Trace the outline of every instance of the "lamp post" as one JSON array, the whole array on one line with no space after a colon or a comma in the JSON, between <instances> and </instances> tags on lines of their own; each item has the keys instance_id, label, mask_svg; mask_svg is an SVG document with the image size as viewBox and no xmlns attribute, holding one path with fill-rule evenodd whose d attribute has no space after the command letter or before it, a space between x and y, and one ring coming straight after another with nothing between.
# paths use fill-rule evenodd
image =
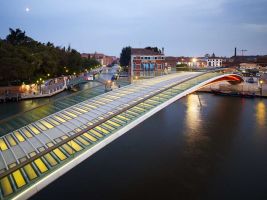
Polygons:
<instances>
[{"instance_id":1,"label":"lamp post","mask_svg":"<svg viewBox=\"0 0 267 200\"><path fill-rule=\"evenodd\" d=\"M262 91L263 87L262 89L263 81L264 80L261 80L259 81L260 85L260 94L262 97Z\"/></svg>"}]
</instances>

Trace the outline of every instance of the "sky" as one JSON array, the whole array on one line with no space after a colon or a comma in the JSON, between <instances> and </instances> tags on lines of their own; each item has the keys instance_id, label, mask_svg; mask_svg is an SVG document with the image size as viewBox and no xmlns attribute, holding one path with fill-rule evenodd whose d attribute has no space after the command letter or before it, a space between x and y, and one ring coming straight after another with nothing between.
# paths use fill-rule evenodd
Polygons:
<instances>
[{"instance_id":1,"label":"sky","mask_svg":"<svg viewBox=\"0 0 267 200\"><path fill-rule=\"evenodd\" d=\"M149 46L156 46L160 48L164 47L166 56L201 56L214 53L218 56L232 56L236 46L240 55L242 49L246 49L245 55L267 55L267 0L0 0L0 38L4 39L9 32L9 28L19 28L27 32L25 33L34 39L45 43L49 41L53 43L57 46L66 46L68 45L82 53L101 52L110 55L119 56L122 48L128 46L139 48Z\"/></svg>"}]
</instances>

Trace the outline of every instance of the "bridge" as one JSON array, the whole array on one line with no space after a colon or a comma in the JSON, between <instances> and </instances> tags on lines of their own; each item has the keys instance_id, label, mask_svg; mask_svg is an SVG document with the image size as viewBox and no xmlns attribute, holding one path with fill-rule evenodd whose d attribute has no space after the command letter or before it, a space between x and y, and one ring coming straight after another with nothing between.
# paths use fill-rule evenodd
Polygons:
<instances>
[{"instance_id":1,"label":"bridge","mask_svg":"<svg viewBox=\"0 0 267 200\"><path fill-rule=\"evenodd\" d=\"M26 199L33 195L62 175L105 146L160 110L179 99L207 85L220 81L228 81L232 83L239 83L243 80L240 76L233 74L225 74L217 72L182 72L163 76L151 79L139 81L127 86L100 95L69 107L20 128L5 135L0 138L0 199Z\"/></svg>"}]
</instances>

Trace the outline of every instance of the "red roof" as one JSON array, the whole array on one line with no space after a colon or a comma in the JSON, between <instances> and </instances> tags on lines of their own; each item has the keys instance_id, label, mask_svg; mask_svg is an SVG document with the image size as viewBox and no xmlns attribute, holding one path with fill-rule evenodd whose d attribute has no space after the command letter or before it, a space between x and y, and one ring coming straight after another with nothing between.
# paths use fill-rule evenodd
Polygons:
<instances>
[{"instance_id":1,"label":"red roof","mask_svg":"<svg viewBox=\"0 0 267 200\"><path fill-rule=\"evenodd\" d=\"M164 55L162 54L149 49L139 48L132 48L131 50L131 54L134 55L146 55L144 56L148 55L146 56L151 55Z\"/></svg>"}]
</instances>

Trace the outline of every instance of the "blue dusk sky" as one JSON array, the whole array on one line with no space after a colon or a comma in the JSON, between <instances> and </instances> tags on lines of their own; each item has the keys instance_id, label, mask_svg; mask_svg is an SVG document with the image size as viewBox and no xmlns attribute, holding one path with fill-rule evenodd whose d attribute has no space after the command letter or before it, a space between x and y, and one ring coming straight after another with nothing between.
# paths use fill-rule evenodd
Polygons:
<instances>
[{"instance_id":1,"label":"blue dusk sky","mask_svg":"<svg viewBox=\"0 0 267 200\"><path fill-rule=\"evenodd\" d=\"M0 0L0 38L4 38L9 32L9 28L19 28L26 31L26 34L38 41L45 42L49 41L58 46L66 46L70 44L72 48L76 49L80 52L102 52L106 54L119 56L122 47L129 45L135 47L156 46L165 48L165 54L175 56L201 56L207 53L214 53L219 56L232 56L234 51L234 47L241 49L247 49L246 54L252 55L261 54L267 54L267 0L93 0Z\"/></svg>"}]
</instances>

